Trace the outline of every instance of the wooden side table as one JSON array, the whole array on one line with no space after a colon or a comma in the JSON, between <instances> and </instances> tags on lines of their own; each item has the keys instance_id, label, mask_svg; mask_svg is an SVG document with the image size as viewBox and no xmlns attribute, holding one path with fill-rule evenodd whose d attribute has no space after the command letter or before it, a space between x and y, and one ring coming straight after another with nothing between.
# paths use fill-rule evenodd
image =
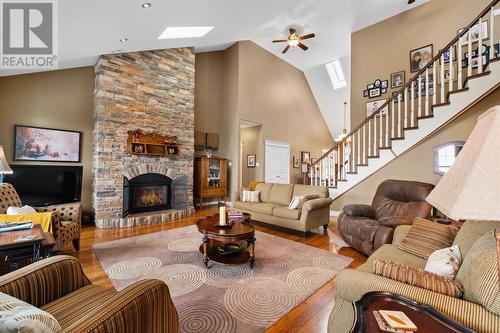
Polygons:
<instances>
[{"instance_id":1,"label":"wooden side table","mask_svg":"<svg viewBox=\"0 0 500 333\"><path fill-rule=\"evenodd\" d=\"M418 303L400 295L386 292L368 292L359 300L354 302L355 314L355 322L351 332L354 333L384 333L379 327L372 311L384 310L403 311L418 328L417 332L454 333L460 332L465 333L474 333L474 331L447 317L430 306Z\"/></svg>"},{"instance_id":2,"label":"wooden side table","mask_svg":"<svg viewBox=\"0 0 500 333\"><path fill-rule=\"evenodd\" d=\"M12 231L0 233L0 258L4 258L5 261L9 263L11 271L20 268L23 262L35 262L51 255L52 250L56 243L53 236L50 232L43 232L41 225L35 224L31 229ZM27 240L19 240L19 238L24 236L33 236L34 238Z\"/></svg>"}]
</instances>

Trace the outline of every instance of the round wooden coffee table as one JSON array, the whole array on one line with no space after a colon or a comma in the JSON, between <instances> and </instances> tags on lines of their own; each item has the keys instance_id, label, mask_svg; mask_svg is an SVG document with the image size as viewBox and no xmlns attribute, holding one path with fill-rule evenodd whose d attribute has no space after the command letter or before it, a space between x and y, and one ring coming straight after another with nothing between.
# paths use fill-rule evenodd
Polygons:
<instances>
[{"instance_id":1,"label":"round wooden coffee table","mask_svg":"<svg viewBox=\"0 0 500 333\"><path fill-rule=\"evenodd\" d=\"M207 268L210 260L218 263L230 265L240 265L249 262L252 269L255 262L255 227L251 224L250 215L246 214L241 218L231 219L234 223L228 227L221 227L217 226L219 219L219 215L215 214L201 219L197 221L197 228L203 235L203 242L200 246L200 251L203 256L203 262Z\"/></svg>"}]
</instances>

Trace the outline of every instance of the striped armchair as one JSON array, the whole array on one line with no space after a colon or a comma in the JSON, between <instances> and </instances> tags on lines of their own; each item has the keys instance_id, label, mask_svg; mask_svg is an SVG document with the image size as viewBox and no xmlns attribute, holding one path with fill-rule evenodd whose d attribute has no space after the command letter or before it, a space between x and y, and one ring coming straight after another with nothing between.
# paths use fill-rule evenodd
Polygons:
<instances>
[{"instance_id":1,"label":"striped armchair","mask_svg":"<svg viewBox=\"0 0 500 333\"><path fill-rule=\"evenodd\" d=\"M62 327L61 333L81 333L92 332L97 333L138 332L161 333L179 333L178 315L169 293L168 285L158 280L144 280L137 282L120 292L92 284L83 272L78 260L70 256L56 256L35 263L0 277L0 292L7 294L41 309L53 315Z\"/></svg>"},{"instance_id":2,"label":"striped armchair","mask_svg":"<svg viewBox=\"0 0 500 333\"><path fill-rule=\"evenodd\" d=\"M81 203L73 203L71 204L66 204L41 207L33 207L39 212L53 212L52 225L52 230L56 243L55 250L63 249L64 245L72 241L74 248L79 252L80 244L81 214ZM2 183L0 186L0 214L5 214L9 206L17 207L21 207L22 203L18 194L13 186L7 183Z\"/></svg>"}]
</instances>

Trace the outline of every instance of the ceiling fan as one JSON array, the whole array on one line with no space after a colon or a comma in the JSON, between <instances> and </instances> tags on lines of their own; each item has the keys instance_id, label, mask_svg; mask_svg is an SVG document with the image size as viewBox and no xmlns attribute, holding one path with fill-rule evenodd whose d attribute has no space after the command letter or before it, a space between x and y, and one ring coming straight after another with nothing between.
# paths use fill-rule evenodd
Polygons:
<instances>
[{"instance_id":1,"label":"ceiling fan","mask_svg":"<svg viewBox=\"0 0 500 333\"><path fill-rule=\"evenodd\" d=\"M314 33L307 34L302 36L298 36L295 29L289 29L290 34L288 38L289 39L274 40L271 42L276 43L283 42L287 42L288 44L281 53L285 53L292 47L298 46L299 47L303 50L305 51L309 48L301 42L304 40L316 37Z\"/></svg>"}]
</instances>

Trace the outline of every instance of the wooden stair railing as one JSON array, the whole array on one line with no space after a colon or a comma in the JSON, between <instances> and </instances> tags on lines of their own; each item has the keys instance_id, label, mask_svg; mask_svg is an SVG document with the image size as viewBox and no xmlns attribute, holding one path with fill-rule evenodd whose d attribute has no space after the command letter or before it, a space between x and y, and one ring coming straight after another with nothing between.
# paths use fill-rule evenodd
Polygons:
<instances>
[{"instance_id":1,"label":"wooden stair railing","mask_svg":"<svg viewBox=\"0 0 500 333\"><path fill-rule=\"evenodd\" d=\"M378 158L380 150L391 149L393 140L404 140L404 131L418 129L418 120L433 117L435 107L449 104L449 95L469 90L465 86L470 78L489 74L487 69L490 62L499 58L495 51L495 38L494 33L495 7L500 0L494 0L466 27L443 48L433 58L429 63L414 75L410 80L371 115L324 154L314 163L309 166L310 185L336 187L339 181L347 181L348 174L356 174L359 166L368 166L368 159ZM489 15L489 45L484 44L482 24ZM483 46L487 46L487 51L477 58L473 57L473 45L477 45L477 50L483 50ZM476 24L479 28L477 41L469 37L476 28ZM449 61L445 62L445 55L449 51ZM446 70L449 74L445 75Z\"/></svg>"}]
</instances>

